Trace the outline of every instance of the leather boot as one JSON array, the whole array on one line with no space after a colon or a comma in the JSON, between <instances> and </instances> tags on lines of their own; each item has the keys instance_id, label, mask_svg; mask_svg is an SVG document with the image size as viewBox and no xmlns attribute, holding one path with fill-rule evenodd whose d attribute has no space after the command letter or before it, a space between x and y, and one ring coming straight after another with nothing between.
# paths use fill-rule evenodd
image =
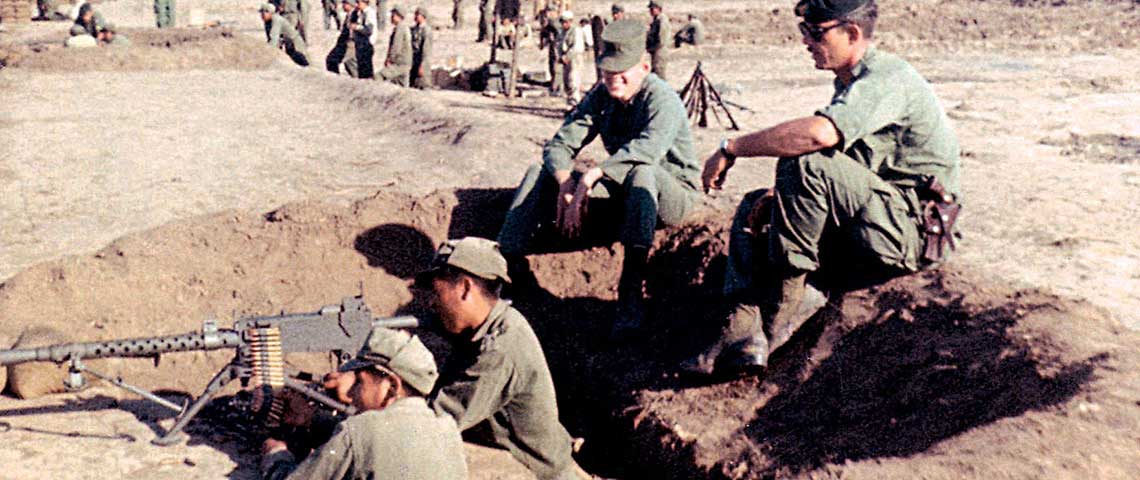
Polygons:
<instances>
[{"instance_id":1,"label":"leather boot","mask_svg":"<svg viewBox=\"0 0 1140 480\"><path fill-rule=\"evenodd\" d=\"M696 375L712 375L719 367L739 371L749 371L766 367L768 351L766 339L761 328L761 314L758 306L739 302L728 315L728 323L717 340L701 353L682 362L678 368L685 373Z\"/></svg>"},{"instance_id":2,"label":"leather boot","mask_svg":"<svg viewBox=\"0 0 1140 480\"><path fill-rule=\"evenodd\" d=\"M626 247L623 262L622 272L619 282L617 308L610 336L611 341L617 342L627 340L641 328L644 314L643 286L647 268L648 258L648 248L640 247Z\"/></svg>"},{"instance_id":3,"label":"leather boot","mask_svg":"<svg viewBox=\"0 0 1140 480\"><path fill-rule=\"evenodd\" d=\"M774 352L788 341L802 325L827 303L827 298L825 294L806 283L806 274L798 274L784 279L780 284L775 308L770 321L766 322L769 341L769 353Z\"/></svg>"}]
</instances>

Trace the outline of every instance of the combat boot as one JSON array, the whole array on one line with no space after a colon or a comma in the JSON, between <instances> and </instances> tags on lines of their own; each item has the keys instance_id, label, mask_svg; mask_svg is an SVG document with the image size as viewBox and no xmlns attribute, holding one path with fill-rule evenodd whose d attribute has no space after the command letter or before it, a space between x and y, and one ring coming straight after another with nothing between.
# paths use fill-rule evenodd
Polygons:
<instances>
[{"instance_id":1,"label":"combat boot","mask_svg":"<svg viewBox=\"0 0 1140 480\"><path fill-rule=\"evenodd\" d=\"M778 300L770 317L770 321L766 322L769 341L769 353L774 352L788 341L800 327L827 303L827 297L824 293L806 283L806 274L798 274L784 279L781 283L777 295Z\"/></svg>"},{"instance_id":2,"label":"combat boot","mask_svg":"<svg viewBox=\"0 0 1140 480\"><path fill-rule=\"evenodd\" d=\"M718 340L699 354L682 362L679 367L682 372L695 375L711 375L719 369L731 370L736 373L753 373L766 367L768 354L767 341L761 328L761 315L759 306L738 302L729 315L727 324Z\"/></svg>"},{"instance_id":3,"label":"combat boot","mask_svg":"<svg viewBox=\"0 0 1140 480\"><path fill-rule=\"evenodd\" d=\"M631 337L641 328L644 315L643 285L646 274L648 259L648 248L642 247L627 247L625 251L622 271L618 287L618 301L610 336L610 341L619 342L627 340Z\"/></svg>"}]
</instances>

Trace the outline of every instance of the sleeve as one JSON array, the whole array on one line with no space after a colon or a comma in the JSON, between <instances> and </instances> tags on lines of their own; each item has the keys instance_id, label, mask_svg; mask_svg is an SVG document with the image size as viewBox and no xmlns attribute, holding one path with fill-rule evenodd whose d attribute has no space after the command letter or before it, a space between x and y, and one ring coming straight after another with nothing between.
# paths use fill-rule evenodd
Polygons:
<instances>
[{"instance_id":1,"label":"sleeve","mask_svg":"<svg viewBox=\"0 0 1140 480\"><path fill-rule=\"evenodd\" d=\"M271 27L268 36L268 42L271 47L278 48L280 45L282 30L282 26L283 22L279 21L276 15L271 21Z\"/></svg>"},{"instance_id":2,"label":"sleeve","mask_svg":"<svg viewBox=\"0 0 1140 480\"><path fill-rule=\"evenodd\" d=\"M358 20L362 16L361 30L357 34L363 37L367 37L371 40L374 30L375 30L376 20L374 15L365 14L365 15L358 16Z\"/></svg>"},{"instance_id":3,"label":"sleeve","mask_svg":"<svg viewBox=\"0 0 1140 480\"><path fill-rule=\"evenodd\" d=\"M352 443L347 429L342 424L327 442L309 455L303 462L293 468L290 463L279 461L266 468L263 480L279 480L286 479L291 480L314 479L336 479L345 478L353 466ZM288 459L293 459L291 453Z\"/></svg>"},{"instance_id":4,"label":"sleeve","mask_svg":"<svg viewBox=\"0 0 1140 480\"><path fill-rule=\"evenodd\" d=\"M423 37L423 43L421 51L421 61L426 72L430 73L431 68L430 61L432 48L433 34L433 30L428 24L423 27L425 30Z\"/></svg>"},{"instance_id":5,"label":"sleeve","mask_svg":"<svg viewBox=\"0 0 1140 480\"><path fill-rule=\"evenodd\" d=\"M621 147L599 166L607 177L621 183L633 167L642 164L653 164L665 156L677 137L687 119L680 101L669 101L667 97L655 95L647 109L648 119L640 134Z\"/></svg>"},{"instance_id":6,"label":"sleeve","mask_svg":"<svg viewBox=\"0 0 1140 480\"><path fill-rule=\"evenodd\" d=\"M835 148L840 151L845 151L859 140L878 131L902 118L906 110L906 98L903 89L889 87L893 82L864 77L857 79L843 92L837 95L828 106L815 113L829 119L840 134L840 142Z\"/></svg>"},{"instance_id":7,"label":"sleeve","mask_svg":"<svg viewBox=\"0 0 1140 480\"><path fill-rule=\"evenodd\" d=\"M573 166L573 159L585 145L589 144L597 135L593 120L599 111L601 100L597 88L593 88L579 105L573 109L557 132L545 145L543 151L543 161L546 169L552 173L559 170L570 170Z\"/></svg>"},{"instance_id":8,"label":"sleeve","mask_svg":"<svg viewBox=\"0 0 1140 480\"><path fill-rule=\"evenodd\" d=\"M495 351L481 354L476 363L464 371L458 379L440 388L433 401L433 407L436 411L450 414L456 421L460 431L468 429L489 418L506 405L511 398L508 392L514 373L514 367L503 353Z\"/></svg>"}]
</instances>

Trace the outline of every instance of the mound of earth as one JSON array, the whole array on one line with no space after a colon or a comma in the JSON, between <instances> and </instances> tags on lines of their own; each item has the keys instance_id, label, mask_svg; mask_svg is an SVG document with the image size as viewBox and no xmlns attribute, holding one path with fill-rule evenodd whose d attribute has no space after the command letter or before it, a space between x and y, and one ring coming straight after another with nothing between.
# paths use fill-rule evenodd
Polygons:
<instances>
[{"instance_id":1,"label":"mound of earth","mask_svg":"<svg viewBox=\"0 0 1140 480\"><path fill-rule=\"evenodd\" d=\"M672 376L672 365L699 349L718 330L720 277L723 271L727 218L705 216L687 225L659 232L647 292L651 325L641 340L622 347L606 344L622 250L602 239L596 247L532 256L538 287L519 293L515 304L528 315L545 348L559 390L562 419L569 429L586 440L581 463L598 474L637 478L761 478L799 476L859 478L1126 477L1140 467L1136 450L1140 428L1140 382L1127 369L1140 359L1136 336L1091 307L1036 291L1013 292L990 284L983 276L950 270L921 274L835 299L774 361L768 377L697 386ZM441 240L467 235L494 236L511 193L504 189L469 189L437 192L420 198L384 191L346 206L311 202L289 205L264 215L231 212L175 223L123 238L94 254L35 265L0 285L0 339L10 344L29 325L51 326L80 341L196 331L203 319L308 311L360 292L378 314L422 311L408 284ZM92 367L148 387L197 392L230 357L226 352L170 354L156 368L150 359L91 361ZM320 371L329 359L293 358L300 367Z\"/></svg>"},{"instance_id":2,"label":"mound of earth","mask_svg":"<svg viewBox=\"0 0 1140 480\"><path fill-rule=\"evenodd\" d=\"M0 67L13 67L46 72L109 71L232 70L255 70L267 68L277 59L275 50L252 36L236 34L227 28L186 29L122 29L119 33L132 41L128 47L64 48L67 32L61 31L31 40L0 45Z\"/></svg>"}]
</instances>

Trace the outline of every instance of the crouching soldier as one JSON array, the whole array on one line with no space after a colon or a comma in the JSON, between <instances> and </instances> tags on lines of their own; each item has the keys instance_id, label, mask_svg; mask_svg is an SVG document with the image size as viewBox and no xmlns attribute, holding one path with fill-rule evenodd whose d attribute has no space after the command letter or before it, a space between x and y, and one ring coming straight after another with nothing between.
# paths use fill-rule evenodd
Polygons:
<instances>
[{"instance_id":1,"label":"crouching soldier","mask_svg":"<svg viewBox=\"0 0 1140 480\"><path fill-rule=\"evenodd\" d=\"M291 59L300 66L308 66L309 62L306 53L307 47L297 30L283 17L276 13L276 8L273 4L265 3L260 8L260 15L263 20L268 44L275 49L283 47Z\"/></svg>"}]
</instances>

